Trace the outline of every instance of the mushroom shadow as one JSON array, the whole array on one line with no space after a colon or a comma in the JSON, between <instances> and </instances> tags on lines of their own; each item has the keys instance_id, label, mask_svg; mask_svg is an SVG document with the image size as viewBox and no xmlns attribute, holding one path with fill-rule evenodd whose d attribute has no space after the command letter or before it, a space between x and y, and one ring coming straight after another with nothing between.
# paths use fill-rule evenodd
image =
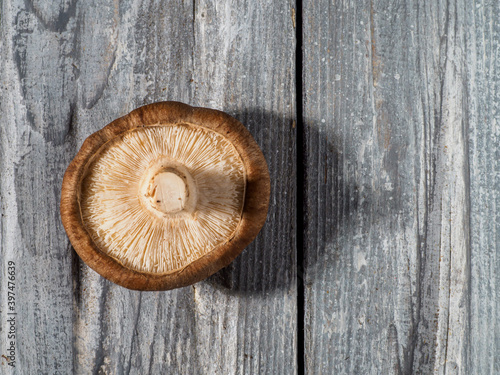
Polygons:
<instances>
[{"instance_id":1,"label":"mushroom shadow","mask_svg":"<svg viewBox=\"0 0 500 375\"><path fill-rule=\"evenodd\" d=\"M354 216L359 204L359 188L351 181L344 181L344 155L340 154L335 146L335 139L320 129L320 121L307 120L304 129L300 129L295 126L295 119L278 113L256 108L244 111L229 113L245 125L253 135L263 152L268 164L271 181L271 193L269 209L266 224L253 242L228 266L207 279L207 282L229 294L260 294L275 291L288 291L294 288L299 277L305 282L313 277L315 264L337 258L340 254L325 254L325 247L321 244L329 244L336 235L338 229ZM322 187L316 186L316 179L321 179ZM303 144L297 145L297 140L305 139ZM325 150L325 155L319 155L319 149ZM302 137L296 133L299 131L305 131ZM297 168L297 162L302 163L302 167ZM327 263L321 267L330 267ZM302 216L297 220L297 214Z\"/></svg>"}]
</instances>

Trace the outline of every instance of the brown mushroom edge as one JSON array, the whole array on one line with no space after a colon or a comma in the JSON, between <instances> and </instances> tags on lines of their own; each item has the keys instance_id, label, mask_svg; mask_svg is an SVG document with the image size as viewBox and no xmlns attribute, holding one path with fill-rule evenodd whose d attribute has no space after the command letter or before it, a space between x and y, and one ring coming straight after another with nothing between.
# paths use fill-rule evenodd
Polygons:
<instances>
[{"instance_id":1,"label":"brown mushroom edge","mask_svg":"<svg viewBox=\"0 0 500 375\"><path fill-rule=\"evenodd\" d=\"M134 290L168 290L193 284L206 278L228 265L253 241L266 221L270 194L270 179L267 164L259 147L248 130L236 119L220 111L204 108L198 108L177 102L160 102L141 107L118 119L88 137L84 142L80 150L68 167L63 178L60 209L62 222L72 245L82 260L90 267L102 276L119 285ZM124 132L137 128L162 124L167 125L188 123L208 128L222 135L230 141L239 153L246 170L246 191L241 220L233 237L198 259L182 268L159 274L138 271L128 268L116 259L106 254L98 248L87 231L82 221L79 199L80 184L84 176L87 163L103 144Z\"/></svg>"}]
</instances>

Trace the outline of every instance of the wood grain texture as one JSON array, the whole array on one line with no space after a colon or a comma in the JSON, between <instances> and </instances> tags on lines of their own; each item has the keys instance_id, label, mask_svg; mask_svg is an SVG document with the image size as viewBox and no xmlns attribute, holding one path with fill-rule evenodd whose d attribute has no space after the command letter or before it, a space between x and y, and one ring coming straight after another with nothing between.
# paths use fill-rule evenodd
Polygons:
<instances>
[{"instance_id":1,"label":"wood grain texture","mask_svg":"<svg viewBox=\"0 0 500 375\"><path fill-rule=\"evenodd\" d=\"M499 199L500 183L498 108L500 101L500 59L499 55L500 27L498 21L500 14L500 3L479 1L466 14L465 23L470 31L466 35L467 65L467 91L469 95L467 103L470 113L469 121L470 137L469 147L470 153L470 199L471 267L471 300L469 374L491 374L500 372L500 313L500 300L497 291L500 285L500 259L499 255L500 241Z\"/></svg>"},{"instance_id":2,"label":"wood grain texture","mask_svg":"<svg viewBox=\"0 0 500 375\"><path fill-rule=\"evenodd\" d=\"M471 312L470 260L471 255L470 228L469 144L468 139L471 116L469 104L475 100L470 88L471 71L467 64L469 57L471 13L475 5L465 1L416 1L398 2L375 0L359 2L304 1L304 110L307 147L307 213L305 287L305 357L307 373L468 374L470 369L471 336L470 322ZM474 297L479 305L491 305ZM481 280L474 288L483 287ZM482 174L478 168L472 175Z\"/></svg>"},{"instance_id":3,"label":"wood grain texture","mask_svg":"<svg viewBox=\"0 0 500 375\"><path fill-rule=\"evenodd\" d=\"M77 1L4 0L0 12L0 278L0 354L6 353L6 263L17 262L17 369L6 373L95 374L188 374L297 373L297 305L296 277L304 278L305 342L298 344L304 350L306 374L480 374L500 372L498 273L499 199L498 134L500 9L498 2L454 0L392 2L388 0L303 1L303 12L295 12L295 2L207 1ZM162 293L128 291L105 280L82 264L69 245L58 215L60 185L65 168L87 135L137 106L161 100L173 100L225 110L246 125L262 148L271 172L272 190L268 223L255 242L228 268L192 287ZM296 100L302 100L305 144L305 265L296 276L295 215ZM303 98L295 97L295 15L303 17ZM0 359L1 372L6 372L6 359Z\"/></svg>"},{"instance_id":4,"label":"wood grain texture","mask_svg":"<svg viewBox=\"0 0 500 375\"><path fill-rule=\"evenodd\" d=\"M1 289L0 293L1 327L0 349L2 354L7 353L7 290L6 275L8 261L16 263L16 302L17 364L22 363L22 368L16 367L15 371L8 371L5 359L1 358L2 373L65 373L73 361L72 344L73 322L71 252L57 212L61 177L70 158L72 143L67 136L71 129L73 103L76 99L76 88L71 51L75 45L75 21L73 4L61 4L61 10L49 4L13 2L2 2L1 41L0 157L1 247Z\"/></svg>"},{"instance_id":5,"label":"wood grain texture","mask_svg":"<svg viewBox=\"0 0 500 375\"><path fill-rule=\"evenodd\" d=\"M6 261L13 260L18 264L18 365L13 374L35 373L186 374L295 373L297 323L295 277L295 130L291 122L295 118L294 67L295 33L292 23L290 3L231 1L141 1L59 2L51 5L41 1L6 0L2 3L1 74L1 128L0 170L2 281L6 275ZM126 290L103 279L80 262L70 246L58 216L58 203L63 172L86 137L114 119L141 105L162 100L176 100L227 111L247 126L264 152L272 178L271 205L267 224L257 239L229 268L194 286L168 292L138 292ZM5 309L5 287L2 283L0 308ZM2 337L0 347L3 354L5 342ZM2 328L7 327L2 314Z\"/></svg>"}]
</instances>

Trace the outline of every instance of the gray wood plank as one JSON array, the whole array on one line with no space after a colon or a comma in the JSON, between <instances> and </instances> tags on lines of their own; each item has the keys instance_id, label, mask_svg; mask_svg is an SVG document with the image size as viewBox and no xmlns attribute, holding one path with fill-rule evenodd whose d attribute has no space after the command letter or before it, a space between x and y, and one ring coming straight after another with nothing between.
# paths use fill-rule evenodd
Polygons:
<instances>
[{"instance_id":1,"label":"gray wood plank","mask_svg":"<svg viewBox=\"0 0 500 375\"><path fill-rule=\"evenodd\" d=\"M479 1L467 14L466 23L470 31L466 38L467 62L467 83L470 137L470 206L471 217L470 221L471 245L471 305L469 374L491 374L500 372L500 313L500 299L497 291L500 285L500 260L498 252L500 248L500 220L498 211L500 195L499 135L498 130L500 95L500 61L499 57L500 27L498 20L500 16L500 3Z\"/></svg>"},{"instance_id":2,"label":"gray wood plank","mask_svg":"<svg viewBox=\"0 0 500 375\"><path fill-rule=\"evenodd\" d=\"M295 262L295 151L294 38L290 4L268 1L258 4L250 1L192 2L131 1L67 2L52 5L35 1L8 0L2 3L2 69L0 174L2 267L3 281L8 260L19 262L19 300L18 373L91 373L136 374L181 373L186 374L295 373L296 313ZM160 100L174 100L226 110L247 125L266 155L272 178L272 195L268 222L256 241L229 267L205 282L171 292L147 293L126 290L103 279L79 261L68 242L58 216L58 199L64 169L88 135L138 106ZM5 287L2 281L1 306L5 310ZM2 313L2 329L7 326Z\"/></svg>"},{"instance_id":3,"label":"gray wood plank","mask_svg":"<svg viewBox=\"0 0 500 375\"><path fill-rule=\"evenodd\" d=\"M14 1L2 1L1 15L0 120L0 239L1 253L0 262L1 287L0 295L1 325L0 353L9 355L10 340L7 335L9 313L16 312L15 368L8 367L5 356L0 359L0 372L13 374L44 373L61 374L73 366L72 343L73 322L71 256L67 240L59 220L58 207L60 181L70 157L71 142L67 142L72 122L72 109L77 95L73 66L74 59L70 52L74 47L75 14L74 4L67 4L61 13L56 5ZM16 271L14 312L7 308L7 267L10 261L15 262Z\"/></svg>"},{"instance_id":4,"label":"gray wood plank","mask_svg":"<svg viewBox=\"0 0 500 375\"><path fill-rule=\"evenodd\" d=\"M464 1L351 1L339 2L306 0L304 5L304 111L307 148L307 213L305 287L305 359L307 373L379 373L388 374L469 373L470 257L468 133L470 117L468 103L474 100L468 89L469 72L466 64L469 39L466 27L474 4Z\"/></svg>"}]
</instances>

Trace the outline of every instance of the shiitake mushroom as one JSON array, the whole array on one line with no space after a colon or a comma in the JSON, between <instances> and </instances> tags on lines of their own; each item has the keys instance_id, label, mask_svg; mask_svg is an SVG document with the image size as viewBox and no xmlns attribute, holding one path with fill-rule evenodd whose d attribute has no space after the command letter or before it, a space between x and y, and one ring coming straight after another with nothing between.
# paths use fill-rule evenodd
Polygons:
<instances>
[{"instance_id":1,"label":"shiitake mushroom","mask_svg":"<svg viewBox=\"0 0 500 375\"><path fill-rule=\"evenodd\" d=\"M161 102L140 107L88 137L67 169L63 181L60 208L62 221L72 245L83 261L102 276L126 288L141 290L167 290L192 284L209 276L226 266L255 238L266 220L270 191L270 181L266 161L256 142L246 128L234 118L217 110L193 107L177 102Z\"/></svg>"}]
</instances>

